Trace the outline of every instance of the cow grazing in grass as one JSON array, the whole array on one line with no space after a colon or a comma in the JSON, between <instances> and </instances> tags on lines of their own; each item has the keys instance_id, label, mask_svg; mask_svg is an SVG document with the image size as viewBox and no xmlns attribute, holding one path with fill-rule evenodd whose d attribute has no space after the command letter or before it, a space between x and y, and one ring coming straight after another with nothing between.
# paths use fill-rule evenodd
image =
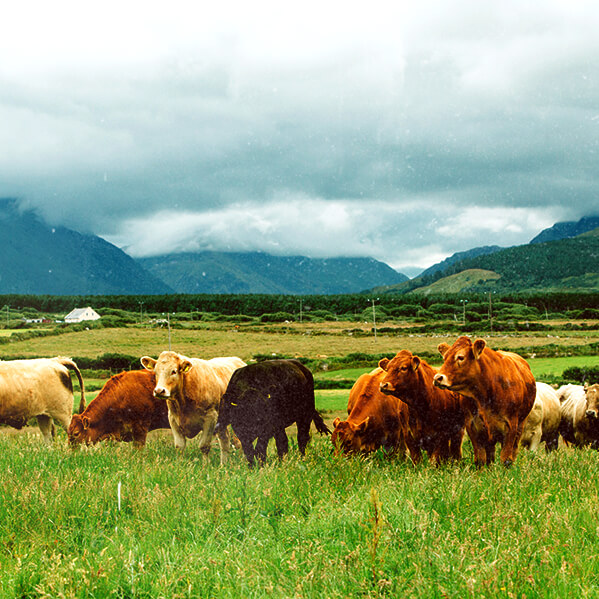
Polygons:
<instances>
[{"instance_id":1,"label":"cow grazing in grass","mask_svg":"<svg viewBox=\"0 0 599 599\"><path fill-rule=\"evenodd\" d=\"M121 441L133 441L136 446L144 446L149 431L162 428L169 428L167 403L162 399L154 397L155 375L147 370L138 370L121 373L113 376L106 382L101 390L82 413L73 415L68 431L69 444L74 445L83 443L93 444L106 439Z\"/></svg>"},{"instance_id":2,"label":"cow grazing in grass","mask_svg":"<svg viewBox=\"0 0 599 599\"><path fill-rule=\"evenodd\" d=\"M380 386L386 374L382 368L377 368L359 377L350 391L348 405L348 418L342 422L340 418L335 418L332 439L335 453L354 454L367 454L382 448L391 453L405 456L406 448L406 437L408 417L408 408L404 403L395 397L381 393Z\"/></svg>"},{"instance_id":3,"label":"cow grazing in grass","mask_svg":"<svg viewBox=\"0 0 599 599\"><path fill-rule=\"evenodd\" d=\"M434 378L434 384L441 388L451 390L473 399L476 403L480 417L486 428L490 446L497 442L501 443L500 459L504 465L509 466L515 460L526 419L533 406L536 394L535 380L528 364L522 357L514 353L494 350L488 347L482 338L473 342L470 338L462 336L450 347L446 342L439 345L439 350L445 361ZM475 448L475 460L477 464L489 464L494 457L482 444Z\"/></svg>"},{"instance_id":4,"label":"cow grazing in grass","mask_svg":"<svg viewBox=\"0 0 599 599\"><path fill-rule=\"evenodd\" d=\"M163 351L157 360L147 356L141 358L142 365L156 375L156 383L153 393L157 399L166 400L169 422L173 433L175 448L184 449L188 438L192 438L201 432L200 449L205 455L209 453L218 416L220 401L235 370L246 365L239 357L221 357L208 360L187 357L172 351ZM221 451L221 465L227 461L230 451L230 442L227 427L221 427L217 433Z\"/></svg>"},{"instance_id":5,"label":"cow grazing in grass","mask_svg":"<svg viewBox=\"0 0 599 599\"><path fill-rule=\"evenodd\" d=\"M55 421L66 429L68 428L73 410L73 389L69 369L77 375L81 391L80 412L85 407L84 386L81 374L76 364L71 359L63 357L24 360L0 361L0 422L18 429L23 428L29 419L36 417L41 432L45 441L50 444L55 433Z\"/></svg>"},{"instance_id":6,"label":"cow grazing in grass","mask_svg":"<svg viewBox=\"0 0 599 599\"><path fill-rule=\"evenodd\" d=\"M520 441L520 445L533 451L536 450L541 442L545 442L545 448L548 452L558 448L559 434L559 427L561 419L560 406L560 402L555 390L548 384L537 381L536 386L537 390L535 400L533 407L526 420L522 436Z\"/></svg>"},{"instance_id":7,"label":"cow grazing in grass","mask_svg":"<svg viewBox=\"0 0 599 599\"><path fill-rule=\"evenodd\" d=\"M575 385L569 384L561 387L556 391L561 403L561 419L559 431L565 442L580 447L590 445L595 448L599 449L599 385L595 384L590 386Z\"/></svg>"},{"instance_id":8,"label":"cow grazing in grass","mask_svg":"<svg viewBox=\"0 0 599 599\"><path fill-rule=\"evenodd\" d=\"M304 454L310 435L310 428L313 421L319 433L331 433L315 408L314 385L312 373L297 360L280 359L263 361L248 365L234 372L221 402L218 423L218 431L224 430L230 424L234 432L238 437L248 462L252 466L256 458L261 465L265 462L269 440L274 437L280 459L288 452L288 440L285 429L296 422L297 428L297 440L300 453Z\"/></svg>"},{"instance_id":9,"label":"cow grazing in grass","mask_svg":"<svg viewBox=\"0 0 599 599\"><path fill-rule=\"evenodd\" d=\"M406 442L412 458L416 463L421 457L421 452L425 451L433 462L437 463L452 459L459 460L462 456L462 443L465 429L466 413L459 394L433 386L433 378L437 371L425 361L407 350L402 350L391 360L384 358L378 364L386 373L380 384L380 392L393 396L405 402L409 408L408 431Z\"/></svg>"}]
</instances>

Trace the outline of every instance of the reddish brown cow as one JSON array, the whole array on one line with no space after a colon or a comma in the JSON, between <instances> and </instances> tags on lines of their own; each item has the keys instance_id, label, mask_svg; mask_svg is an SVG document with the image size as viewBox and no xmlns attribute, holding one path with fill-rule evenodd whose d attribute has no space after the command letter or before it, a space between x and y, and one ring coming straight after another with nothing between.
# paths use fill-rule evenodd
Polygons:
<instances>
[{"instance_id":1,"label":"reddish brown cow","mask_svg":"<svg viewBox=\"0 0 599 599\"><path fill-rule=\"evenodd\" d=\"M82 413L73 415L68 431L69 444L73 445L81 443L93 444L106 439L122 441L133 441L136 446L144 446L149 431L161 428L170 428L166 400L154 397L155 377L153 373L145 370L123 372L112 377L107 381L97 396Z\"/></svg>"},{"instance_id":2,"label":"reddish brown cow","mask_svg":"<svg viewBox=\"0 0 599 599\"><path fill-rule=\"evenodd\" d=\"M494 350L488 347L482 338L473 342L470 338L462 336L451 347L443 342L438 348L445 361L434 378L434 384L438 387L451 390L473 399L476 403L479 414L485 427L488 441L487 447L482 443L474 448L476 464L489 464L495 455L487 449L499 441L502 446L500 456L502 462L508 467L515 460L525 421L533 406L536 394L536 384L528 363L520 356L514 353Z\"/></svg>"},{"instance_id":3,"label":"reddish brown cow","mask_svg":"<svg viewBox=\"0 0 599 599\"><path fill-rule=\"evenodd\" d=\"M395 397L383 395L380 391L380 383L386 374L380 367L370 372L360 376L350 391L348 406L348 418L344 421L336 418L333 424L332 442L336 453L340 451L344 453L370 453L382 447L394 453L405 454L406 449L405 438L407 427L408 410L406 405Z\"/></svg>"},{"instance_id":4,"label":"reddish brown cow","mask_svg":"<svg viewBox=\"0 0 599 599\"><path fill-rule=\"evenodd\" d=\"M464 434L466 417L459 394L433 386L433 379L437 371L425 361L407 350L402 350L391 360L384 358L378 364L386 373L380 385L380 392L393 396L405 402L409 408L408 433L406 440L410 455L415 462L419 461L422 449L427 452L431 460L436 463L453 459L459 460L462 456L462 442Z\"/></svg>"}]
</instances>

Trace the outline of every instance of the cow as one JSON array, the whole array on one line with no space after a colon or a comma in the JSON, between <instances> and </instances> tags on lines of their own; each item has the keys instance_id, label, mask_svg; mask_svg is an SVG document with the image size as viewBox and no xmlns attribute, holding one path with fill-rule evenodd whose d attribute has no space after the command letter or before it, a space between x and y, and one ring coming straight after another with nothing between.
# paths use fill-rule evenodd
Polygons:
<instances>
[{"instance_id":1,"label":"cow","mask_svg":"<svg viewBox=\"0 0 599 599\"><path fill-rule=\"evenodd\" d=\"M533 407L526 420L520 442L520 446L530 449L532 451L536 450L541 442L545 442L545 450L548 452L558 448L559 434L559 428L561 419L560 406L560 402L555 390L548 384L536 381L536 395Z\"/></svg>"},{"instance_id":2,"label":"cow","mask_svg":"<svg viewBox=\"0 0 599 599\"><path fill-rule=\"evenodd\" d=\"M83 411L85 404L84 385L80 370L70 358L61 357L9 361L0 361L0 424L6 424L20 430L31 418L36 417L39 428L45 441L50 444L55 434L55 421L67 430L70 422L74 403L72 382L69 371L72 370L76 375L80 385L81 395L79 410Z\"/></svg>"},{"instance_id":3,"label":"cow","mask_svg":"<svg viewBox=\"0 0 599 599\"><path fill-rule=\"evenodd\" d=\"M589 445L599 450L599 385L586 386L569 384L561 387L556 391L561 403L561 419L559 431L565 442L580 447Z\"/></svg>"},{"instance_id":4,"label":"cow","mask_svg":"<svg viewBox=\"0 0 599 599\"><path fill-rule=\"evenodd\" d=\"M488 347L483 339L473 341L469 338L461 335L451 347L446 343L439 344L438 348L443 357L444 361L434 378L434 384L441 388L457 392L474 400L478 409L478 413L486 430L487 444L478 444L474 448L476 465L489 464L494 460L494 447L497 442L501 443L500 459L505 466L511 465L515 460L525 421L533 406L536 394L536 383L528 364L520 355L510 352L496 351Z\"/></svg>"},{"instance_id":5,"label":"cow","mask_svg":"<svg viewBox=\"0 0 599 599\"><path fill-rule=\"evenodd\" d=\"M132 441L136 447L144 447L148 431L163 428L169 428L168 411L165 400L154 397L155 375L147 370L134 370L117 374L108 379L98 394L80 414L74 414L68 429L69 444L73 447L83 443L93 444L106 439L121 441Z\"/></svg>"},{"instance_id":6,"label":"cow","mask_svg":"<svg viewBox=\"0 0 599 599\"><path fill-rule=\"evenodd\" d=\"M390 360L384 357L379 363L385 374L380 384L380 392L393 396L404 402L409 408L408 431L406 441L412 460L417 463L420 459L422 450L426 452L432 462L437 463L462 459L462 443L465 430L466 414L460 394L433 386L433 380L436 370L425 361L408 350L401 350Z\"/></svg>"},{"instance_id":7,"label":"cow","mask_svg":"<svg viewBox=\"0 0 599 599\"><path fill-rule=\"evenodd\" d=\"M175 447L184 451L187 438L193 438L201 432L200 449L204 455L208 455L213 437L221 398L226 389L232 374L237 369L246 365L239 357L220 357L207 360L196 358L190 358L172 351L162 351L157 360L143 355L141 362L144 368L155 373L156 383L153 393L158 400L166 400L169 422L172 430ZM227 461L230 451L230 442L227 427L222 427L217 434L221 451L220 461L221 465Z\"/></svg>"},{"instance_id":8,"label":"cow","mask_svg":"<svg viewBox=\"0 0 599 599\"><path fill-rule=\"evenodd\" d=\"M380 390L380 384L385 375L384 369L378 367L370 372L361 375L356 381L350 391L348 403L348 418L343 421L337 417L333 423L334 429L331 438L335 454L369 454L381 448L392 454L403 456L406 451L406 438L408 415L408 407L395 397L384 395Z\"/></svg>"},{"instance_id":9,"label":"cow","mask_svg":"<svg viewBox=\"0 0 599 599\"><path fill-rule=\"evenodd\" d=\"M269 440L274 437L279 458L281 459L288 453L288 440L285 429L293 423L297 423L297 439L299 451L303 456L310 437L310 428L313 421L318 432L322 434L331 434L315 406L314 383L311 371L298 361L291 359L263 360L246 366L234 372L221 402L217 427L219 431L225 429L230 424L239 439L246 458L251 468L254 464L256 459L261 466L265 463Z\"/></svg>"}]
</instances>

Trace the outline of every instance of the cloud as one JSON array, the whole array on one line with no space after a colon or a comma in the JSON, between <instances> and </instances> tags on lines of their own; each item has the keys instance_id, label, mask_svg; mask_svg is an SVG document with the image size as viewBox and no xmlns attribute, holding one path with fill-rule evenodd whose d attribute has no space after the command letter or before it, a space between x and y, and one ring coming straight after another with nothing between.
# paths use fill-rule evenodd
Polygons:
<instances>
[{"instance_id":1,"label":"cloud","mask_svg":"<svg viewBox=\"0 0 599 599\"><path fill-rule=\"evenodd\" d=\"M198 248L271 251L283 254L330 255L370 255L397 266L422 265L476 245L524 243L557 220L572 219L597 211L598 183L596 176L599 91L599 9L592 1L482 4L469 0L429 3L379 1L366 5L306 2L291 8L275 2L224 2L209 8L176 0L170 4L108 1L90 12L75 2L61 1L38 9L34 20L28 3L13 3L5 19L0 42L0 145L11 150L0 155L0 196L17 196L52 222L102 235L138 255Z\"/></svg>"}]
</instances>

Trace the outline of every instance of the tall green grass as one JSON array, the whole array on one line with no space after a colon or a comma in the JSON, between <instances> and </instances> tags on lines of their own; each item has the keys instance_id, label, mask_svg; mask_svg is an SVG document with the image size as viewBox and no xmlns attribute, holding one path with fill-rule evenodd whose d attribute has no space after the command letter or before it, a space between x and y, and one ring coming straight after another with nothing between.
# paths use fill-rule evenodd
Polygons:
<instances>
[{"instance_id":1,"label":"tall green grass","mask_svg":"<svg viewBox=\"0 0 599 599\"><path fill-rule=\"evenodd\" d=\"M185 454L176 453L169 435L154 435L144 450L138 451L129 444L108 444L78 451L66 449L64 432L55 446L45 447L38 435L0 435L0 577L1 597L355 597L598 597L599 520L596 511L599 487L599 453L562 448L552 454L522 452L511 470L498 465L478 472L472 465L467 444L465 460L441 468L385 458L381 453L367 459L333 457L329 438L314 438L304 459L299 458L295 442L283 464L270 457L265 468L250 470L239 453L225 467L218 466L218 448L205 460L192 440Z\"/></svg>"}]
</instances>

